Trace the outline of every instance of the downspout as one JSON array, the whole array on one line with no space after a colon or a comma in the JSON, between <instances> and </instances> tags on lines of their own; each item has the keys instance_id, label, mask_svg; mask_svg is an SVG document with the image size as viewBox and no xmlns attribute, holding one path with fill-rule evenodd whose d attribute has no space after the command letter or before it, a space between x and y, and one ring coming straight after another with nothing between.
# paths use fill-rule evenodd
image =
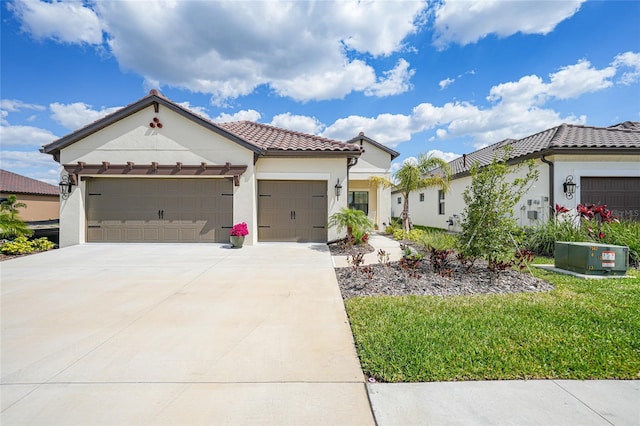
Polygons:
<instances>
[{"instance_id":1,"label":"downspout","mask_svg":"<svg viewBox=\"0 0 640 426\"><path fill-rule=\"evenodd\" d=\"M544 153L541 157L541 161L549 165L549 207L551 209L555 209L554 185L554 163L546 159Z\"/></svg>"}]
</instances>

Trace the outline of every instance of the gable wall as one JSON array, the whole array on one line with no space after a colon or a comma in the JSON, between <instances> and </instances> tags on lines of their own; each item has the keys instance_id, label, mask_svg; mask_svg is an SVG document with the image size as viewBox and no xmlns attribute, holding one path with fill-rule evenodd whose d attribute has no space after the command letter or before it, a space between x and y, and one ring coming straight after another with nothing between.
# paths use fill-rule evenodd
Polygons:
<instances>
[{"instance_id":1,"label":"gable wall","mask_svg":"<svg viewBox=\"0 0 640 426\"><path fill-rule=\"evenodd\" d=\"M247 165L247 170L240 178L240 186L234 186L234 223L245 221L252 231L247 241L247 245L255 242L257 226L253 217L247 218L244 212L255 211L255 203L256 197L254 179L253 152L248 149L197 124L162 106L157 115L151 106L103 129L61 150L60 156L61 164L74 164L81 161L91 164L99 164L105 160L113 164L125 164L129 160L139 165L154 162L161 164L174 164L179 161L186 165L197 165L203 162L212 165L223 165L227 162L237 165ZM80 181L78 186L67 200L61 200L60 209L60 246L66 246L85 242L86 219L85 215L86 181ZM149 123L157 116L163 125L162 129L150 128Z\"/></svg>"}]
</instances>

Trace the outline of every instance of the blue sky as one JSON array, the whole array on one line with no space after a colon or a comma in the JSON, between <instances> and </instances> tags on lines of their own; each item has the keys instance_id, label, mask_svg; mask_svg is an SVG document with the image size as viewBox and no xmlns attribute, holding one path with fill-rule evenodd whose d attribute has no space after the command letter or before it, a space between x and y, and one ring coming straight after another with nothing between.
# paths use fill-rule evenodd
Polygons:
<instances>
[{"instance_id":1,"label":"blue sky","mask_svg":"<svg viewBox=\"0 0 640 426\"><path fill-rule=\"evenodd\" d=\"M218 2L196 1L14 1L2 1L0 108L1 168L52 183L58 182L59 165L37 150L42 146L146 95L154 87L167 97L215 121L250 120L346 141L360 132L402 153L393 166L424 152L449 160L500 140L525 136L564 123L606 126L640 117L640 1L524 0L337 2L286 1Z\"/></svg>"}]
</instances>

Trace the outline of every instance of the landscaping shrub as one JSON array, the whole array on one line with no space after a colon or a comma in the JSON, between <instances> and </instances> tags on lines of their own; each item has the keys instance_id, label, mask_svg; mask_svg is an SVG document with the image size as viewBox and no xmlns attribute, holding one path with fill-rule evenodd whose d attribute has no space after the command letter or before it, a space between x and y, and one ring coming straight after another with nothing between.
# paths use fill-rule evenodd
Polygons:
<instances>
[{"instance_id":1,"label":"landscaping shrub","mask_svg":"<svg viewBox=\"0 0 640 426\"><path fill-rule=\"evenodd\" d=\"M506 164L510 153L510 149L505 149L502 159L494 158L491 164L481 167L476 163L471 167L472 183L464 190L463 197L466 205L463 217L459 248L467 258L485 258L491 270L500 271L505 265L514 261L514 253L518 245L518 237L521 232L513 216L513 208L519 201L522 196L537 179L539 174L532 161L527 161L515 166ZM526 172L523 177L507 178L524 167Z\"/></svg>"},{"instance_id":2,"label":"landscaping shrub","mask_svg":"<svg viewBox=\"0 0 640 426\"><path fill-rule=\"evenodd\" d=\"M20 236L11 241L5 242L0 249L3 254L12 255L27 254L35 252L46 251L55 247L55 244L43 237L33 240L28 240L28 238L24 236Z\"/></svg>"},{"instance_id":3,"label":"landscaping shrub","mask_svg":"<svg viewBox=\"0 0 640 426\"><path fill-rule=\"evenodd\" d=\"M561 206L556 206L556 217L541 225L534 228L530 228L526 230L525 246L540 256L554 257L555 241L582 242L592 242L629 247L630 266L638 266L640 262L640 222L629 220L619 221L608 214L605 206L597 206L593 205L587 206L579 205L583 213L571 220L563 215L571 213ZM605 213L604 217L599 213L595 213L596 211Z\"/></svg>"},{"instance_id":4,"label":"landscaping shrub","mask_svg":"<svg viewBox=\"0 0 640 426\"><path fill-rule=\"evenodd\" d=\"M344 208L330 216L329 221L329 227L336 227L338 232L342 232L346 227L347 235L347 240L356 241L356 235L360 235L360 241L365 234L373 229L374 225L364 212L360 210Z\"/></svg>"}]
</instances>

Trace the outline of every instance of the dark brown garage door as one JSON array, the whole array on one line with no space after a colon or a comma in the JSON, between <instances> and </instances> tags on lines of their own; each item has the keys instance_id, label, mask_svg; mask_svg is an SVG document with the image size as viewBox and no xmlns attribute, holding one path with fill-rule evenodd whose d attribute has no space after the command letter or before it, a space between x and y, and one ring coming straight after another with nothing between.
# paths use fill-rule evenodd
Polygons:
<instances>
[{"instance_id":1,"label":"dark brown garage door","mask_svg":"<svg viewBox=\"0 0 640 426\"><path fill-rule=\"evenodd\" d=\"M164 179L156 178L142 179L94 178L87 181L87 241L92 242L229 242L229 229L232 225L233 190L231 181L226 179Z\"/></svg>"},{"instance_id":2,"label":"dark brown garage door","mask_svg":"<svg viewBox=\"0 0 640 426\"><path fill-rule=\"evenodd\" d=\"M263 180L258 182L258 238L261 241L327 242L327 185L325 181L269 181Z\"/></svg>"},{"instance_id":3,"label":"dark brown garage door","mask_svg":"<svg viewBox=\"0 0 640 426\"><path fill-rule=\"evenodd\" d=\"M640 177L581 177L580 182L581 188L580 192L581 202L584 204L604 204L620 219L629 219L640 220Z\"/></svg>"}]
</instances>

